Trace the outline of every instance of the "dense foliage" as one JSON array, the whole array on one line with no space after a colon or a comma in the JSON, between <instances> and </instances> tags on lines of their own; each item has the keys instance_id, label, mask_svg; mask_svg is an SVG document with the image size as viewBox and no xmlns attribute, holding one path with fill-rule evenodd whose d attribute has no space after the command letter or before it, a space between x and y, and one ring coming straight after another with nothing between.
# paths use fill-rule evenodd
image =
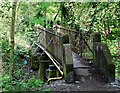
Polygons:
<instances>
[{"instance_id":1,"label":"dense foliage","mask_svg":"<svg viewBox=\"0 0 120 93\"><path fill-rule=\"evenodd\" d=\"M14 71L18 71L13 75L16 77L20 77L22 74L21 67L26 67L23 63L23 61L20 57L21 55L25 55L26 59L29 59L28 50L29 52L29 46L32 42L34 40L34 36L36 35L34 27L35 27L35 25L39 24L42 26L46 26L46 28L50 28L53 25L59 24L67 28L69 28L74 29L78 31L90 33L97 32L101 33L102 37L102 42L106 42L109 47L111 54L115 57L113 60L116 65L116 77L120 79L120 71L119 73L120 67L120 2L109 2L111 3L105 2L91 2L87 3L69 2L55 3L47 2L49 3L43 2L29 2L31 3L23 2L19 2L17 5L16 25L14 26L16 27L15 34L15 54L14 58L15 62L15 66L18 68L14 68ZM4 77L1 79L5 82L3 82L3 88L6 90L22 89L37 88L42 86L43 82L37 79L34 78L36 77L31 77L30 80L28 78L28 77L30 73L23 73L24 75L20 78L24 78L22 80L18 79L19 80L10 80L7 73L8 71L8 67L10 59L9 55L10 49L9 44L9 40L10 34L9 34L11 23L10 25L11 20L12 4L11 2L2 2L4 3L0 3L0 23L1 21L0 27L0 31L2 43L2 55L4 66L3 66L6 71ZM26 81L27 78L29 81Z\"/></svg>"}]
</instances>

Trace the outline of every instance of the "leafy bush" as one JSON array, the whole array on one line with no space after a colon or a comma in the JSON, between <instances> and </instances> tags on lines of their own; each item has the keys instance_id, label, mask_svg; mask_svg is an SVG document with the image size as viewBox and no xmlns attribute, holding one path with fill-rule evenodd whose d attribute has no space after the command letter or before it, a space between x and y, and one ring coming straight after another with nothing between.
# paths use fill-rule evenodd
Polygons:
<instances>
[{"instance_id":1,"label":"leafy bush","mask_svg":"<svg viewBox=\"0 0 120 93\"><path fill-rule=\"evenodd\" d=\"M120 59L114 58L113 59L113 60L115 64L116 67L115 74L116 72L115 76L116 78L120 78Z\"/></svg>"},{"instance_id":2,"label":"leafy bush","mask_svg":"<svg viewBox=\"0 0 120 93\"><path fill-rule=\"evenodd\" d=\"M119 38L120 38L120 28L116 28L112 29L111 34L106 38L110 40L115 40Z\"/></svg>"},{"instance_id":3,"label":"leafy bush","mask_svg":"<svg viewBox=\"0 0 120 93\"><path fill-rule=\"evenodd\" d=\"M26 81L26 79L25 78L21 80L11 79L13 80L10 79L8 75L3 75L3 77L0 77L1 82L2 80L2 85L1 85L3 89L3 91L19 91L30 90L35 89L40 87L45 83L41 81L42 80L36 79L34 78L36 77L31 78L31 79Z\"/></svg>"}]
</instances>

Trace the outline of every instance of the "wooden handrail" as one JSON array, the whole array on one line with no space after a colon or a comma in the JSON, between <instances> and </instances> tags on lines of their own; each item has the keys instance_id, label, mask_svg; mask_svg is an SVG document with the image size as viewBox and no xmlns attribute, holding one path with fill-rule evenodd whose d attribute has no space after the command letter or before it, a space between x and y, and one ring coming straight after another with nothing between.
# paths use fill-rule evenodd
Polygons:
<instances>
[{"instance_id":1,"label":"wooden handrail","mask_svg":"<svg viewBox=\"0 0 120 93\"><path fill-rule=\"evenodd\" d=\"M55 28L63 29L63 30L67 31L71 31L77 33L79 33L79 31L68 29L61 27L57 27L59 26L53 28Z\"/></svg>"},{"instance_id":2,"label":"wooden handrail","mask_svg":"<svg viewBox=\"0 0 120 93\"><path fill-rule=\"evenodd\" d=\"M37 28L48 33L61 38L61 36L49 31L50 30L48 30L41 28Z\"/></svg>"}]
</instances>

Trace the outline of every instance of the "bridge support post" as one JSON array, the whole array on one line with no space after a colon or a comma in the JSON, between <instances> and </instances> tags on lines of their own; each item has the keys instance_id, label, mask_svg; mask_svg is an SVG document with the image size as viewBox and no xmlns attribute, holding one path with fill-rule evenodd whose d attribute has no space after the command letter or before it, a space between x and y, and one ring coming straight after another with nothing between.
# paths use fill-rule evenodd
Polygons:
<instances>
[{"instance_id":1,"label":"bridge support post","mask_svg":"<svg viewBox=\"0 0 120 93\"><path fill-rule=\"evenodd\" d=\"M41 63L43 62L39 63L39 69L38 74L38 78L42 80L43 82L44 80L44 64L46 63Z\"/></svg>"},{"instance_id":2,"label":"bridge support post","mask_svg":"<svg viewBox=\"0 0 120 93\"><path fill-rule=\"evenodd\" d=\"M74 71L73 64L72 53L70 44L66 44L62 45L64 46L64 54L63 52L64 56L64 61L63 66L64 78L66 83L74 83Z\"/></svg>"}]
</instances>

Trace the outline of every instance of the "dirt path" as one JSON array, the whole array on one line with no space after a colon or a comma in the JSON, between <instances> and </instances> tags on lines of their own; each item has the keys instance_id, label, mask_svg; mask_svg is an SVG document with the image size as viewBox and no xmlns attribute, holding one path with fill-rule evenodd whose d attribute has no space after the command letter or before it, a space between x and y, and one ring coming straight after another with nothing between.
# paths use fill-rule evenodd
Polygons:
<instances>
[{"instance_id":1,"label":"dirt path","mask_svg":"<svg viewBox=\"0 0 120 93\"><path fill-rule=\"evenodd\" d=\"M75 83L67 84L66 84L64 80L61 80L55 81L50 84L43 87L43 89L46 88L50 88L53 92L56 91L62 91L60 92L65 91L115 91L119 93L120 93L120 87L112 87L114 86L109 83L106 83L103 78L104 78L103 76L99 76L96 71L92 68L89 68L88 71L89 71L89 75L83 74L85 75L78 75L75 81ZM74 70L77 71L75 72L82 70L78 68ZM91 72L92 70L92 74Z\"/></svg>"}]
</instances>

